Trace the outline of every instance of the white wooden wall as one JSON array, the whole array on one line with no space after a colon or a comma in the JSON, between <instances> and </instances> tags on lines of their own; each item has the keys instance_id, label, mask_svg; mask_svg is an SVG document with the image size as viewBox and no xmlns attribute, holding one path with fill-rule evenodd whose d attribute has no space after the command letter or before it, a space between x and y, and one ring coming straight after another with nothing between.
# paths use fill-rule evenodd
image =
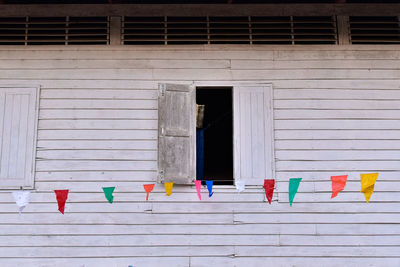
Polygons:
<instances>
[{"instance_id":1,"label":"white wooden wall","mask_svg":"<svg viewBox=\"0 0 400 267\"><path fill-rule=\"evenodd\" d=\"M129 266L395 266L400 266L400 52L399 46L306 46L300 47L247 46L117 47L0 47L0 85L41 85L35 190L31 195L31 202L20 217L9 191L0 190L0 266L83 266L89 267ZM194 186L174 186L172 197L166 197L163 185L156 185L147 203L142 185L156 180L157 156L157 82L221 84L235 80L273 83L274 88L275 144L277 187L272 205L263 202L264 194L262 187L253 187L238 195L232 186L217 186L211 200L204 193L203 201L199 202ZM380 171L370 204L366 204L360 189L359 173ZM331 201L330 175L350 174L346 189ZM290 177L303 177L294 205L289 208L287 190ZM64 216L58 212L53 189L70 189ZM116 186L114 204L107 204L101 186Z\"/></svg>"}]
</instances>

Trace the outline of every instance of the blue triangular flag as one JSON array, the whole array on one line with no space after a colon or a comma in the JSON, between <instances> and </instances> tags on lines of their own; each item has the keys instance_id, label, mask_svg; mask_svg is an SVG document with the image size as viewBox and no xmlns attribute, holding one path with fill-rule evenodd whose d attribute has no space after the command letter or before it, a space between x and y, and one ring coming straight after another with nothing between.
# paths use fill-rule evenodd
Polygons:
<instances>
[{"instance_id":1,"label":"blue triangular flag","mask_svg":"<svg viewBox=\"0 0 400 267\"><path fill-rule=\"evenodd\" d=\"M212 196L214 192L212 192L213 182L214 181L206 181L207 188L209 192L209 197L210 197Z\"/></svg>"}]
</instances>

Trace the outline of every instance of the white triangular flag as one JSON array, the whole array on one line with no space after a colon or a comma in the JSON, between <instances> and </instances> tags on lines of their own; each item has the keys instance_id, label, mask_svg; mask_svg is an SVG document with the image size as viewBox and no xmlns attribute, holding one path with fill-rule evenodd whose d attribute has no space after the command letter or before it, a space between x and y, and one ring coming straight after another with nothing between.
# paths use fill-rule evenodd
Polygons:
<instances>
[{"instance_id":1,"label":"white triangular flag","mask_svg":"<svg viewBox=\"0 0 400 267\"><path fill-rule=\"evenodd\" d=\"M30 191L16 191L12 192L14 199L19 208L19 213L21 213L24 208L29 204L30 196Z\"/></svg>"},{"instance_id":2,"label":"white triangular flag","mask_svg":"<svg viewBox=\"0 0 400 267\"><path fill-rule=\"evenodd\" d=\"M236 188L239 193L244 191L245 189L245 181L241 180L236 180L235 182Z\"/></svg>"}]
</instances>

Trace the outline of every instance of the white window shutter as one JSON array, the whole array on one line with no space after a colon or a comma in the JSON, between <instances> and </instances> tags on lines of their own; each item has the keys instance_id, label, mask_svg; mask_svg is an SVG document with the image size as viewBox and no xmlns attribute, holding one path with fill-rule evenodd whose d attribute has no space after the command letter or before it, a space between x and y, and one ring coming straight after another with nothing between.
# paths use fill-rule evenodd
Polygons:
<instances>
[{"instance_id":1,"label":"white window shutter","mask_svg":"<svg viewBox=\"0 0 400 267\"><path fill-rule=\"evenodd\" d=\"M38 88L0 88L0 140L1 147L0 154L0 188L9 188L32 187L34 182L34 166L36 139L37 111L38 107L37 102Z\"/></svg>"},{"instance_id":2,"label":"white window shutter","mask_svg":"<svg viewBox=\"0 0 400 267\"><path fill-rule=\"evenodd\" d=\"M239 86L234 88L234 177L236 181L241 180L247 185L263 185L263 179L274 179L274 151L273 144L274 140L273 133L273 117L272 90L272 86Z\"/></svg>"},{"instance_id":3,"label":"white window shutter","mask_svg":"<svg viewBox=\"0 0 400 267\"><path fill-rule=\"evenodd\" d=\"M158 152L158 182L173 182L177 184L191 184L195 179L196 171L195 164L196 156L195 115L195 91L194 86L173 84L160 84L159 101L159 129Z\"/></svg>"}]
</instances>

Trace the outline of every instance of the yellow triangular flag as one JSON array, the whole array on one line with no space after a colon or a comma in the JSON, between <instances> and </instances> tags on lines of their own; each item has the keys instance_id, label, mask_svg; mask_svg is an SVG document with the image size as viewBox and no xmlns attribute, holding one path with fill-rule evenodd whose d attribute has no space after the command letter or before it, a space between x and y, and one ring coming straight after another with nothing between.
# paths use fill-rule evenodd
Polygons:
<instances>
[{"instance_id":1,"label":"yellow triangular flag","mask_svg":"<svg viewBox=\"0 0 400 267\"><path fill-rule=\"evenodd\" d=\"M377 179L379 173L372 173L368 174L361 174L361 192L363 192L367 203L369 203L369 201L371 196L374 191L374 186Z\"/></svg>"},{"instance_id":2,"label":"yellow triangular flag","mask_svg":"<svg viewBox=\"0 0 400 267\"><path fill-rule=\"evenodd\" d=\"M173 184L175 183L171 182L166 182L168 183L164 183L165 188L167 196L170 196L172 193Z\"/></svg>"}]
</instances>

